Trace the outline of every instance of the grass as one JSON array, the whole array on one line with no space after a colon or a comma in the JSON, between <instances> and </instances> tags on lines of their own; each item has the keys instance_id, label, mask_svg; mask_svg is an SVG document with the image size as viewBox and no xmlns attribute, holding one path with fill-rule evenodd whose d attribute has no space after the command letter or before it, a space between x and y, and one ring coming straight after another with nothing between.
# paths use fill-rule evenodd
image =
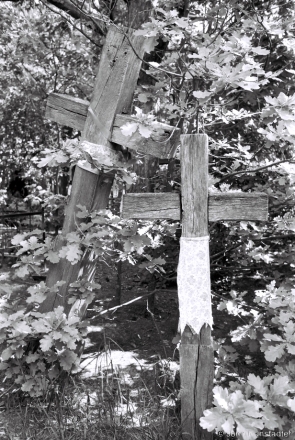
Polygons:
<instances>
[{"instance_id":1,"label":"grass","mask_svg":"<svg viewBox=\"0 0 295 440\"><path fill-rule=\"evenodd\" d=\"M58 385L43 398L30 398L22 393L15 391L8 385L2 388L2 396L0 418L0 439L11 440L114 440L177 440L181 438L181 430L177 404L178 392L173 372L170 368L169 362L159 360L152 365L144 366L135 364L127 366L123 369L109 362L108 367L99 365L96 358L96 371L94 376L86 377L83 371L78 374L69 376L65 382ZM110 360L112 355L108 349L107 355Z\"/></svg>"}]
</instances>

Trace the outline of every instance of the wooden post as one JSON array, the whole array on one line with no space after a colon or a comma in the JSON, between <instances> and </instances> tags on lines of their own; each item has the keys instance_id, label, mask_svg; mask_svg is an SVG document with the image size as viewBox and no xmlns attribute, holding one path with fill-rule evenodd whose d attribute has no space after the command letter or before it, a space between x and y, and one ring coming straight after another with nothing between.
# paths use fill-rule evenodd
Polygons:
<instances>
[{"instance_id":1,"label":"wooden post","mask_svg":"<svg viewBox=\"0 0 295 440\"><path fill-rule=\"evenodd\" d=\"M67 99L67 105L66 114L77 114L80 120L83 112L79 113L81 102L86 118L83 124L82 140L98 145L102 145L106 150L115 151L110 140L113 127L113 122L117 113L126 113L130 112L134 92L141 65L141 59L138 58L137 54L142 58L145 52L146 42L143 36L134 36L134 30L128 30L128 38L121 32L114 27L110 27L101 56L98 73L96 79L92 99L89 105L85 107L85 101L74 99ZM76 166L70 200L66 210L62 233L56 241L56 251L65 243L67 233L74 231L80 222L76 215L78 211L77 205L85 206L89 211L106 208L114 176L114 172L104 173L93 168L88 164ZM64 306L65 313L69 313L71 306L67 301L69 285L80 278L85 277L91 282L94 276L96 259L93 254L86 252L81 262L73 265L67 260L63 259L57 264L51 264L46 282L48 287L52 287L58 281L64 281L58 292L49 294L46 299L40 306L39 311L43 313L50 311L59 305ZM66 123L62 112L57 112L55 120L59 121L61 114L60 123ZM84 303L78 312L81 316L85 310Z\"/></svg>"},{"instance_id":2,"label":"wooden post","mask_svg":"<svg viewBox=\"0 0 295 440\"><path fill-rule=\"evenodd\" d=\"M180 356L181 400L181 410L183 439L206 440L212 439L212 434L199 427L199 419L203 415L203 411L211 406L214 368L213 346L210 326L204 323L199 334L194 334L187 324L181 336ZM207 135L185 135L180 137L182 142L181 155L182 201L182 237L199 237L208 236L208 144ZM198 295L198 286L195 286L195 295ZM185 276L190 277L189 272Z\"/></svg>"}]
</instances>

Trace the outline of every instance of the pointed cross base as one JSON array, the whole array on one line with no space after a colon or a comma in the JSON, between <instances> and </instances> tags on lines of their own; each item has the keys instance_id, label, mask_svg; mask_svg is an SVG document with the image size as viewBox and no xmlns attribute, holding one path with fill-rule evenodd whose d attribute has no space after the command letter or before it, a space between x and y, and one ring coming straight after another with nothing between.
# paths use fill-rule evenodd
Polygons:
<instances>
[{"instance_id":1,"label":"pointed cross base","mask_svg":"<svg viewBox=\"0 0 295 440\"><path fill-rule=\"evenodd\" d=\"M214 373L214 355L211 334L211 327L203 325L199 334L194 335L187 325L181 336L180 355L180 371L181 391L180 390L181 401L182 439L187 440L195 439L200 440L211 440L213 434L200 428L198 421L202 417L204 410L209 408L213 398L212 393Z\"/></svg>"}]
</instances>

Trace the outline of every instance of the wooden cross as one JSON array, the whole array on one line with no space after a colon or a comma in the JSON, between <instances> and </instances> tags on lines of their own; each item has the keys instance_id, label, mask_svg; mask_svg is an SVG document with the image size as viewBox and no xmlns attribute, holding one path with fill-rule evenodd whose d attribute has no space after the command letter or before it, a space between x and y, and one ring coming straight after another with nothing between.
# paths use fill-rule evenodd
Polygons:
<instances>
[{"instance_id":1,"label":"wooden cross","mask_svg":"<svg viewBox=\"0 0 295 440\"><path fill-rule=\"evenodd\" d=\"M181 200L177 193L131 194L124 195L122 214L124 218L147 219L173 219L182 221L182 237L204 237L208 235L208 221L214 222L221 220L255 220L266 221L268 212L268 196L263 193L250 193L234 192L213 194L208 196L208 142L207 135L183 135L181 139ZM181 335L180 356L181 402L181 415L183 435L183 439L206 440L212 439L212 433L204 430L200 427L199 422L204 410L211 406L214 369L213 347L210 326L204 323L199 333L193 333L189 325L186 325ZM191 274L189 268L181 268L186 272L181 275L189 279L195 274ZM197 297L200 286L195 285L195 294ZM187 304L188 309L191 304ZM185 316L181 318L185 321Z\"/></svg>"},{"instance_id":2,"label":"wooden cross","mask_svg":"<svg viewBox=\"0 0 295 440\"><path fill-rule=\"evenodd\" d=\"M163 124L153 134L150 138L142 138L138 132L127 137L123 135L120 127L135 120L129 115L146 42L146 37L135 36L132 30L128 30L128 36L111 26L102 53L93 93L93 97L90 102L66 95L54 94L50 95L47 104L46 116L56 122L82 131L82 140L96 144L105 157L116 162L117 154L113 144L118 144L136 151L162 158L172 158L179 142L180 134L179 129ZM123 197L123 217L138 219L167 219L182 220L182 237L201 237L208 234L208 221L229 220L267 220L267 195L257 193L220 193L209 196L207 188L208 168L207 135L187 135L182 137L181 160L182 190L181 202L178 194L173 193L141 194L128 194ZM206 408L211 405L211 398L213 382L213 351L210 327L204 325L199 334L194 334L187 325L182 333L180 353L182 421L184 438L198 440L212 438L211 434L199 428L199 420ZM85 206L89 211L106 208L114 176L113 172L105 174L88 166L78 165L74 177L70 199L66 209L64 226L55 246L58 251L66 240L66 234L75 230L79 220L76 216L79 204ZM39 311L45 313L60 305L64 306L66 314L70 312L71 306L67 302L68 290L71 283L85 275L90 282L95 274L95 255L86 252L81 261L74 265L64 258L57 264L51 264L46 282L47 286L52 287L58 281L64 281L57 294L52 291L40 306ZM75 311L82 317L88 304L84 304Z\"/></svg>"},{"instance_id":3,"label":"wooden cross","mask_svg":"<svg viewBox=\"0 0 295 440\"><path fill-rule=\"evenodd\" d=\"M82 140L96 145L99 153L114 164L123 156L118 154L115 143L146 154L157 153L157 141L161 141L161 153L165 158L173 156L179 140L179 130L164 124L158 128L154 128L153 141L141 137L138 132L128 137L124 136L120 128L128 122L134 122L134 118L127 115L131 110L134 91L136 87L143 56L150 43L146 37L135 36L133 29L123 31L111 25L103 48L94 87L92 98L90 102L67 95L55 94L50 95L47 102L46 117L60 124L72 127L82 132ZM55 243L55 250L58 251L66 241L66 235L70 232L75 231L80 219L75 215L78 211L77 205L85 206L89 211L106 209L114 177L114 172L104 173L97 170L89 165L78 164L75 171L69 203L66 208L63 228ZM85 276L89 282L93 280L95 272L95 254L86 252L81 261L73 265L65 258L60 260L58 264L50 264L46 283L47 287L53 287L59 280L64 282L57 293L50 292L38 310L43 313L53 310L57 306L62 305L67 315L73 307L67 303L68 292L70 284ZM81 317L85 311L87 304L80 303L80 310L76 311Z\"/></svg>"}]
</instances>

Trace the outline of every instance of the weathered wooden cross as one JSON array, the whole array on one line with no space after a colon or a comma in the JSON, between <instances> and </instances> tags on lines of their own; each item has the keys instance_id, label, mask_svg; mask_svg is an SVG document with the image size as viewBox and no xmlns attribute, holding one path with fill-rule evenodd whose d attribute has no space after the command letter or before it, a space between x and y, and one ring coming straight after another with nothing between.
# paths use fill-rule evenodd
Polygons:
<instances>
[{"instance_id":1,"label":"weathered wooden cross","mask_svg":"<svg viewBox=\"0 0 295 440\"><path fill-rule=\"evenodd\" d=\"M142 138L138 132L130 136L125 137L120 129L125 123L135 121L129 116L134 92L142 60L145 50L145 38L136 36L129 29L128 37L111 26L102 53L94 88L93 97L90 102L64 95L52 94L48 100L46 116L59 123L82 131L82 140L95 144L105 156L115 164L117 159L117 153L114 144L118 144L140 152L162 158L172 157L179 142L179 129L164 125L149 138ZM122 214L124 218L142 219L167 219L182 220L182 240L200 240L208 258L201 262L200 266L194 272L204 272L209 293L202 301L207 301L207 307L212 317L210 294L210 277L208 243L203 237L208 237L208 221L229 220L267 220L267 195L259 193L246 193L236 192L215 194L208 197L208 156L206 135L183 135L181 139L181 168L182 190L181 200L177 193L160 193L128 194L124 196ZM182 291L179 285L180 319L182 328L180 354L181 398L181 412L183 431L183 438L198 440L210 439L212 435L199 427L199 420L205 409L211 406L213 381L213 349L210 322L204 321L196 333L182 311L189 310L191 316L191 303L196 309L194 313L198 314L198 301L200 293L204 286L194 285L190 305L188 296L182 297ZM113 180L114 173L101 173L89 165L79 164L76 169L69 203L66 210L65 220L61 236L56 244L57 250L63 244L67 233L74 231L79 220L76 216L77 205L83 205L89 210L102 209L106 208ZM39 309L42 313L49 311L62 304L68 314L71 306L67 304L68 289L71 283L86 275L92 281L95 271L95 257L91 254L85 254L81 262L73 265L65 259L56 264L51 265L46 283L50 287L60 280L65 282L57 294L53 293L49 295ZM193 280L196 273L190 273L191 265L179 267L178 280ZM82 318L87 304L77 310ZM187 242L181 241L181 248Z\"/></svg>"},{"instance_id":2,"label":"weathered wooden cross","mask_svg":"<svg viewBox=\"0 0 295 440\"><path fill-rule=\"evenodd\" d=\"M108 164L121 160L122 156L118 152L118 144L148 154L153 153L155 141L143 138L137 133L130 137L124 137L120 128L128 122L135 122L130 116L134 94L144 54L150 44L149 39L141 36L135 36L133 30L122 31L111 25L104 45L94 86L92 98L90 102L67 95L55 94L50 95L47 102L46 117L62 125L74 128L82 132L82 140L95 145L101 156L105 158ZM66 208L64 224L61 235L59 235L55 244L55 249L59 250L65 242L66 235L75 230L80 220L76 215L78 211L77 205L85 206L89 211L106 209L114 177L114 172L101 172L85 163L79 163L75 171L69 203ZM90 253L84 255L80 262L74 265L65 259L60 260L59 264L50 264L46 283L48 287L52 287L58 281L64 282L57 293L49 294L40 307L40 312L50 311L59 305L63 305L67 314L71 308L67 301L68 292L70 284L85 276L90 282L93 278L95 271L95 255ZM176 147L176 139L180 132L167 125L162 125L161 130L152 134L153 138L161 142L165 157L173 155L173 151ZM85 303L79 313L83 314Z\"/></svg>"},{"instance_id":3,"label":"weathered wooden cross","mask_svg":"<svg viewBox=\"0 0 295 440\"><path fill-rule=\"evenodd\" d=\"M199 424L199 420L204 410L211 406L214 368L213 348L210 323L212 317L210 286L210 265L209 258L208 223L223 220L254 220L266 221L268 211L268 196L263 193L246 193L238 192L218 193L208 196L208 142L207 135L181 135L181 142L180 158L181 166L181 201L177 193L125 194L123 202L123 217L138 219L167 219L182 220L182 239L189 241L192 239L197 241L196 251L200 249L198 241L202 242L201 259L197 259L198 255L183 255L182 260L187 265L178 265L178 289L179 293L181 333L180 358L181 400L181 416L184 439L207 440L212 439L212 434L202 429ZM194 332L190 324L191 317L185 315L191 313L191 307L195 308L192 313L204 315L203 307L207 308L207 319L209 309L211 317L202 323L196 315L200 331ZM189 286L191 280L200 280L193 287L193 295L189 298L181 285L185 279L184 287ZM184 240L180 245L180 256L188 250ZM201 296L207 288L209 294L205 300ZM189 262L196 258L195 265Z\"/></svg>"}]
</instances>

